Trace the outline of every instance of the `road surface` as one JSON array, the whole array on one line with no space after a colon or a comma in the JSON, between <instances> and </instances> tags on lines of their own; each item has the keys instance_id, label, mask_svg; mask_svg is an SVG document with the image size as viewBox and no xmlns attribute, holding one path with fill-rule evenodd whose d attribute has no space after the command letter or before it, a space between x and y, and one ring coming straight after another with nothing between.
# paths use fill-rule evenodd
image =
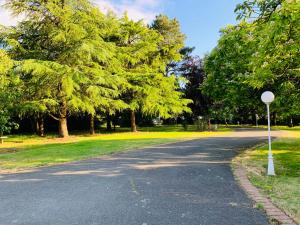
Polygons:
<instances>
[{"instance_id":1,"label":"road surface","mask_svg":"<svg viewBox=\"0 0 300 225\"><path fill-rule=\"evenodd\" d=\"M18 174L0 175L0 225L215 225L265 225L269 224L266 216L260 211L254 208L251 201L235 181L230 166L231 159L240 151L246 147L252 146L266 139L247 131L242 131L226 137L213 137L170 144L117 154L112 156L55 166L36 169L32 172Z\"/></svg>"}]
</instances>

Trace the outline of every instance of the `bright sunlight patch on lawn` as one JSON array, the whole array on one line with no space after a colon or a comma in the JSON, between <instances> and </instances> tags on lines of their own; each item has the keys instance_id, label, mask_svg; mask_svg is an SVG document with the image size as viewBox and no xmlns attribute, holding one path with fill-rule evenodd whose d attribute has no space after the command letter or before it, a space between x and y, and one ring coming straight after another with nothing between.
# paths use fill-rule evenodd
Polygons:
<instances>
[{"instance_id":1,"label":"bright sunlight patch on lawn","mask_svg":"<svg viewBox=\"0 0 300 225\"><path fill-rule=\"evenodd\" d=\"M30 136L12 136L7 142L0 146L0 170L12 170L62 163L91 158L112 153L134 149L150 146L178 141L187 139L198 138L221 135L225 133L225 131L219 132L212 132L180 131L174 131L170 132L166 131L162 132L158 130L155 132L143 132L131 133L127 132L107 134L101 134L93 136L85 135L74 135L67 139L60 139L52 136L45 138Z\"/></svg>"}]
</instances>

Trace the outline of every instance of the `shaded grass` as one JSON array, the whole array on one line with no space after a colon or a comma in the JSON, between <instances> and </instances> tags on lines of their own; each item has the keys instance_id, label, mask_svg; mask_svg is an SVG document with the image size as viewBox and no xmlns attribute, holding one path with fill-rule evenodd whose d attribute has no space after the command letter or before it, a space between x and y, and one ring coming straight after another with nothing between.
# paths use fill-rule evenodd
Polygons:
<instances>
[{"instance_id":1,"label":"shaded grass","mask_svg":"<svg viewBox=\"0 0 300 225\"><path fill-rule=\"evenodd\" d=\"M254 125L247 125L241 124L243 125L227 125L227 128L255 128L264 129L268 129L268 126L266 125L260 125L257 127ZM271 129L273 130L277 130L294 131L300 131L300 126L288 127L290 126L271 126ZM221 127L225 127L223 124Z\"/></svg>"},{"instance_id":2,"label":"shaded grass","mask_svg":"<svg viewBox=\"0 0 300 225\"><path fill-rule=\"evenodd\" d=\"M11 140L0 147L0 168L1 170L30 168L39 166L56 164L90 158L122 151L160 144L173 142L180 140L213 136L224 134L224 132L191 132L181 131L179 132L149 132L127 133L122 133L104 134L92 136L82 135L72 136L67 139L62 139L50 137L48 138L42 138L31 136L28 138L25 136L19 137L15 136L9 139ZM17 141L22 138L22 142Z\"/></svg>"},{"instance_id":3,"label":"shaded grass","mask_svg":"<svg viewBox=\"0 0 300 225\"><path fill-rule=\"evenodd\" d=\"M266 145L253 151L248 151L243 157L243 163L249 171L249 176L252 183L263 190L267 196L271 198L273 202L290 215L300 224L300 137L297 131L294 134L288 133L288 136L293 136L299 138L282 138L273 142L272 145L272 150L274 158L275 170L276 176L268 176L266 175L268 159L267 161L268 150L268 146Z\"/></svg>"},{"instance_id":4,"label":"shaded grass","mask_svg":"<svg viewBox=\"0 0 300 225\"><path fill-rule=\"evenodd\" d=\"M197 126L195 125L187 125L187 129L183 129L185 128L180 124L176 124L178 125L163 125L159 126L143 127L138 127L138 131L143 132L197 132ZM230 131L233 129L229 127L227 127L224 125L219 125L217 131ZM131 129L129 128L122 128L118 127L117 130L117 132L130 132ZM101 131L103 133L114 133L113 131L109 132L105 131L105 128L102 128ZM212 125L212 128L214 128L214 125Z\"/></svg>"}]
</instances>

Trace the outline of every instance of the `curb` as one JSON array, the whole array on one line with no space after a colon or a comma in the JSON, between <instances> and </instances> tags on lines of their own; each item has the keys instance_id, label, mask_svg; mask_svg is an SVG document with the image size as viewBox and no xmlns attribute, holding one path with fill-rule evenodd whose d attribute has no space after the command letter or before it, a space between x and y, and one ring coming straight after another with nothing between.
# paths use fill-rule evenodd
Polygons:
<instances>
[{"instance_id":1,"label":"curb","mask_svg":"<svg viewBox=\"0 0 300 225\"><path fill-rule=\"evenodd\" d=\"M272 224L283 225L298 225L295 221L280 209L273 204L269 199L260 193L259 189L252 185L248 178L246 169L241 165L238 163L231 168L233 168L233 172L235 177L238 181L240 185L246 192L249 197L258 205L263 205L263 209L264 209L266 214L270 217Z\"/></svg>"}]
</instances>

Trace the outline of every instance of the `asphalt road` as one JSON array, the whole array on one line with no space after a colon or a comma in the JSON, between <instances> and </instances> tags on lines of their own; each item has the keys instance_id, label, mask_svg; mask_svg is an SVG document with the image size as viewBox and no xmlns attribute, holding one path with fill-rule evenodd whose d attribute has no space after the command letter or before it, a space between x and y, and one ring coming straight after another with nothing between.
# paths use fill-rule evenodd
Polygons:
<instances>
[{"instance_id":1,"label":"asphalt road","mask_svg":"<svg viewBox=\"0 0 300 225\"><path fill-rule=\"evenodd\" d=\"M218 137L201 139L166 145L118 154L113 156L50 167L42 168L32 172L19 174L0 175L0 225L6 225L203 225L262 225L269 224L265 215L253 207L252 203L235 181L230 166L230 161L242 147L255 145L263 139L256 137L251 137L246 131L241 134L230 137Z\"/></svg>"}]
</instances>

